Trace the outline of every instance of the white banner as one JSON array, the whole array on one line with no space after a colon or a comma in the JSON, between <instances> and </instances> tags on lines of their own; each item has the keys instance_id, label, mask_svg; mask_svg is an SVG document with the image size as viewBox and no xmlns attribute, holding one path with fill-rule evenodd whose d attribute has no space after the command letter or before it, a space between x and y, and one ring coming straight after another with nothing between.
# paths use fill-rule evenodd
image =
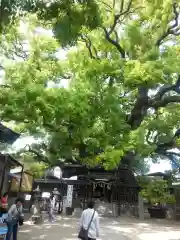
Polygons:
<instances>
[{"instance_id":1,"label":"white banner","mask_svg":"<svg viewBox=\"0 0 180 240\"><path fill-rule=\"evenodd\" d=\"M67 203L66 207L72 207L72 203L73 193L73 185L68 185L67 192Z\"/></svg>"}]
</instances>

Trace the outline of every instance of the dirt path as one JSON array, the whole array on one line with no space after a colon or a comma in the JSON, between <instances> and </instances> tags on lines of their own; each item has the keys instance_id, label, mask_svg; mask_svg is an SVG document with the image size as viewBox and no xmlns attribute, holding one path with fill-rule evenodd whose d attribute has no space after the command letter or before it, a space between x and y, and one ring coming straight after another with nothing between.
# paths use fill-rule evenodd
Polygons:
<instances>
[{"instance_id":1,"label":"dirt path","mask_svg":"<svg viewBox=\"0 0 180 240\"><path fill-rule=\"evenodd\" d=\"M99 239L106 240L159 240L163 239L164 240L180 240L180 229L178 223L175 225L171 223L158 221L147 221L143 223L136 220L120 218L116 219L112 218L100 218L101 234L101 238ZM47 222L41 225L30 225L27 223L20 229L19 234L18 240L77 240L78 219L69 217L61 217L63 218L58 218L56 223L50 224Z\"/></svg>"}]
</instances>

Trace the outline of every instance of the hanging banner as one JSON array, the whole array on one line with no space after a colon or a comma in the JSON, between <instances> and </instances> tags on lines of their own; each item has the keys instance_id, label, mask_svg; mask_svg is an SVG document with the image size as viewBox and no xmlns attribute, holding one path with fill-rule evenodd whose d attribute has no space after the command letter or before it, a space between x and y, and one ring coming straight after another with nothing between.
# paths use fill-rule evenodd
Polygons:
<instances>
[{"instance_id":1,"label":"hanging banner","mask_svg":"<svg viewBox=\"0 0 180 240\"><path fill-rule=\"evenodd\" d=\"M68 207L72 207L72 203L73 193L73 185L68 185L67 192L67 199L66 206Z\"/></svg>"},{"instance_id":2,"label":"hanging banner","mask_svg":"<svg viewBox=\"0 0 180 240\"><path fill-rule=\"evenodd\" d=\"M32 191L33 181L33 177L32 175L27 173L28 172L24 172L22 176L22 179L21 190L19 191L24 192L30 192Z\"/></svg>"},{"instance_id":3,"label":"hanging banner","mask_svg":"<svg viewBox=\"0 0 180 240\"><path fill-rule=\"evenodd\" d=\"M33 181L33 176L25 172L22 175L21 189L20 190L22 192L30 192L32 191ZM19 190L20 185L21 177L19 175L11 174L11 186L10 190L13 192L18 192Z\"/></svg>"}]
</instances>

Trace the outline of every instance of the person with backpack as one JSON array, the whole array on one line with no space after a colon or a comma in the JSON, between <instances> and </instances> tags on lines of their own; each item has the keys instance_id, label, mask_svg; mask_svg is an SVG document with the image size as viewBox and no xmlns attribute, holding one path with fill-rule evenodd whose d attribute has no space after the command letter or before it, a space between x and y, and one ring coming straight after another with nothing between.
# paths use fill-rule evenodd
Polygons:
<instances>
[{"instance_id":1,"label":"person with backpack","mask_svg":"<svg viewBox=\"0 0 180 240\"><path fill-rule=\"evenodd\" d=\"M95 211L94 206L95 208L95 204L93 201L89 201L87 205L88 208L82 212L81 218L80 221L80 229L78 237L79 239L88 240L97 240L95 239L99 237L99 217L97 211Z\"/></svg>"}]
</instances>

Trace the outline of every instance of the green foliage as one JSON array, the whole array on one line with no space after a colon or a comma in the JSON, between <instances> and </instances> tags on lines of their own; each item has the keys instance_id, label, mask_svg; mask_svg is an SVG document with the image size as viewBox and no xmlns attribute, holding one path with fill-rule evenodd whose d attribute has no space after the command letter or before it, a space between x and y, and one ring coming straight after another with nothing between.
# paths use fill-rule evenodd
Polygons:
<instances>
[{"instance_id":1,"label":"green foliage","mask_svg":"<svg viewBox=\"0 0 180 240\"><path fill-rule=\"evenodd\" d=\"M44 176L45 172L48 168L48 166L42 163L41 163L35 162L37 163L33 163L28 167L27 171L31 173L32 174L34 178L38 179Z\"/></svg>"},{"instance_id":2,"label":"green foliage","mask_svg":"<svg viewBox=\"0 0 180 240\"><path fill-rule=\"evenodd\" d=\"M77 4L77 2L72 3L74 2L71 0L67 1L64 1L54 2L45 12L40 10L40 18L43 19L51 21L54 19L53 29L55 36L60 42L62 46L73 45L76 43L80 33L83 26L88 28L89 29L94 29L98 26L100 21L98 13L98 9L97 5L94 0L82 1L82 4ZM56 16L55 14L56 11Z\"/></svg>"},{"instance_id":3,"label":"green foliage","mask_svg":"<svg viewBox=\"0 0 180 240\"><path fill-rule=\"evenodd\" d=\"M142 186L144 186L144 187L141 191L141 195L145 198L152 204L158 203L163 204L170 204L175 203L175 197L169 193L167 181L161 180L151 180L149 183L145 184L145 181L141 182Z\"/></svg>"},{"instance_id":4,"label":"green foliage","mask_svg":"<svg viewBox=\"0 0 180 240\"><path fill-rule=\"evenodd\" d=\"M37 161L37 159L32 155L34 154L27 153L19 154L15 153L17 154L12 154L17 160L23 164L26 171L33 175L33 177L38 179L44 176L45 172L48 168L48 164L46 164L42 162Z\"/></svg>"},{"instance_id":5,"label":"green foliage","mask_svg":"<svg viewBox=\"0 0 180 240\"><path fill-rule=\"evenodd\" d=\"M174 23L179 12L179 2L175 6L171 0L158 1L154 0L99 1L82 1L58 0L48 4L44 1L28 2L27 6L18 4L18 9L22 9L11 24L12 28L4 28L0 39L1 65L5 72L5 76L2 81L5 86L0 88L0 116L2 120L15 123L17 129L25 135L31 135L37 140L42 140L31 146L30 152L37 156L39 161L44 161L50 165L54 165L63 159L70 160L76 160L93 165L102 164L107 168L113 168L118 166L120 160L125 153L132 152L138 156L130 166L139 173L145 173L149 166L145 158L150 157L159 143L171 140L175 130L180 126L179 117L180 109L177 89L173 88L160 95L159 91L161 87L174 86L180 73L179 27ZM63 48L67 49L64 57ZM8 16L13 16L10 10ZM49 29L54 33L49 35ZM29 8L29 15L25 14ZM47 33L43 34L42 28Z\"/></svg>"},{"instance_id":6,"label":"green foliage","mask_svg":"<svg viewBox=\"0 0 180 240\"><path fill-rule=\"evenodd\" d=\"M138 184L143 190L147 188L151 182L151 179L149 177L145 176L137 176L136 179Z\"/></svg>"},{"instance_id":7,"label":"green foliage","mask_svg":"<svg viewBox=\"0 0 180 240\"><path fill-rule=\"evenodd\" d=\"M0 4L2 10L0 18L2 24L1 25L0 31L6 30L6 27L13 23L21 16L25 16L29 13L36 13L40 21L46 26L51 26L53 30L55 35L59 40L62 45L74 45L77 41L79 35L83 26L91 30L96 28L99 24L101 20L98 12L98 6L95 0L90 0L80 0L76 1L72 0L57 0L49 2L45 0L31 0L17 1L11 0L9 1L2 1L1 6Z\"/></svg>"}]
</instances>

